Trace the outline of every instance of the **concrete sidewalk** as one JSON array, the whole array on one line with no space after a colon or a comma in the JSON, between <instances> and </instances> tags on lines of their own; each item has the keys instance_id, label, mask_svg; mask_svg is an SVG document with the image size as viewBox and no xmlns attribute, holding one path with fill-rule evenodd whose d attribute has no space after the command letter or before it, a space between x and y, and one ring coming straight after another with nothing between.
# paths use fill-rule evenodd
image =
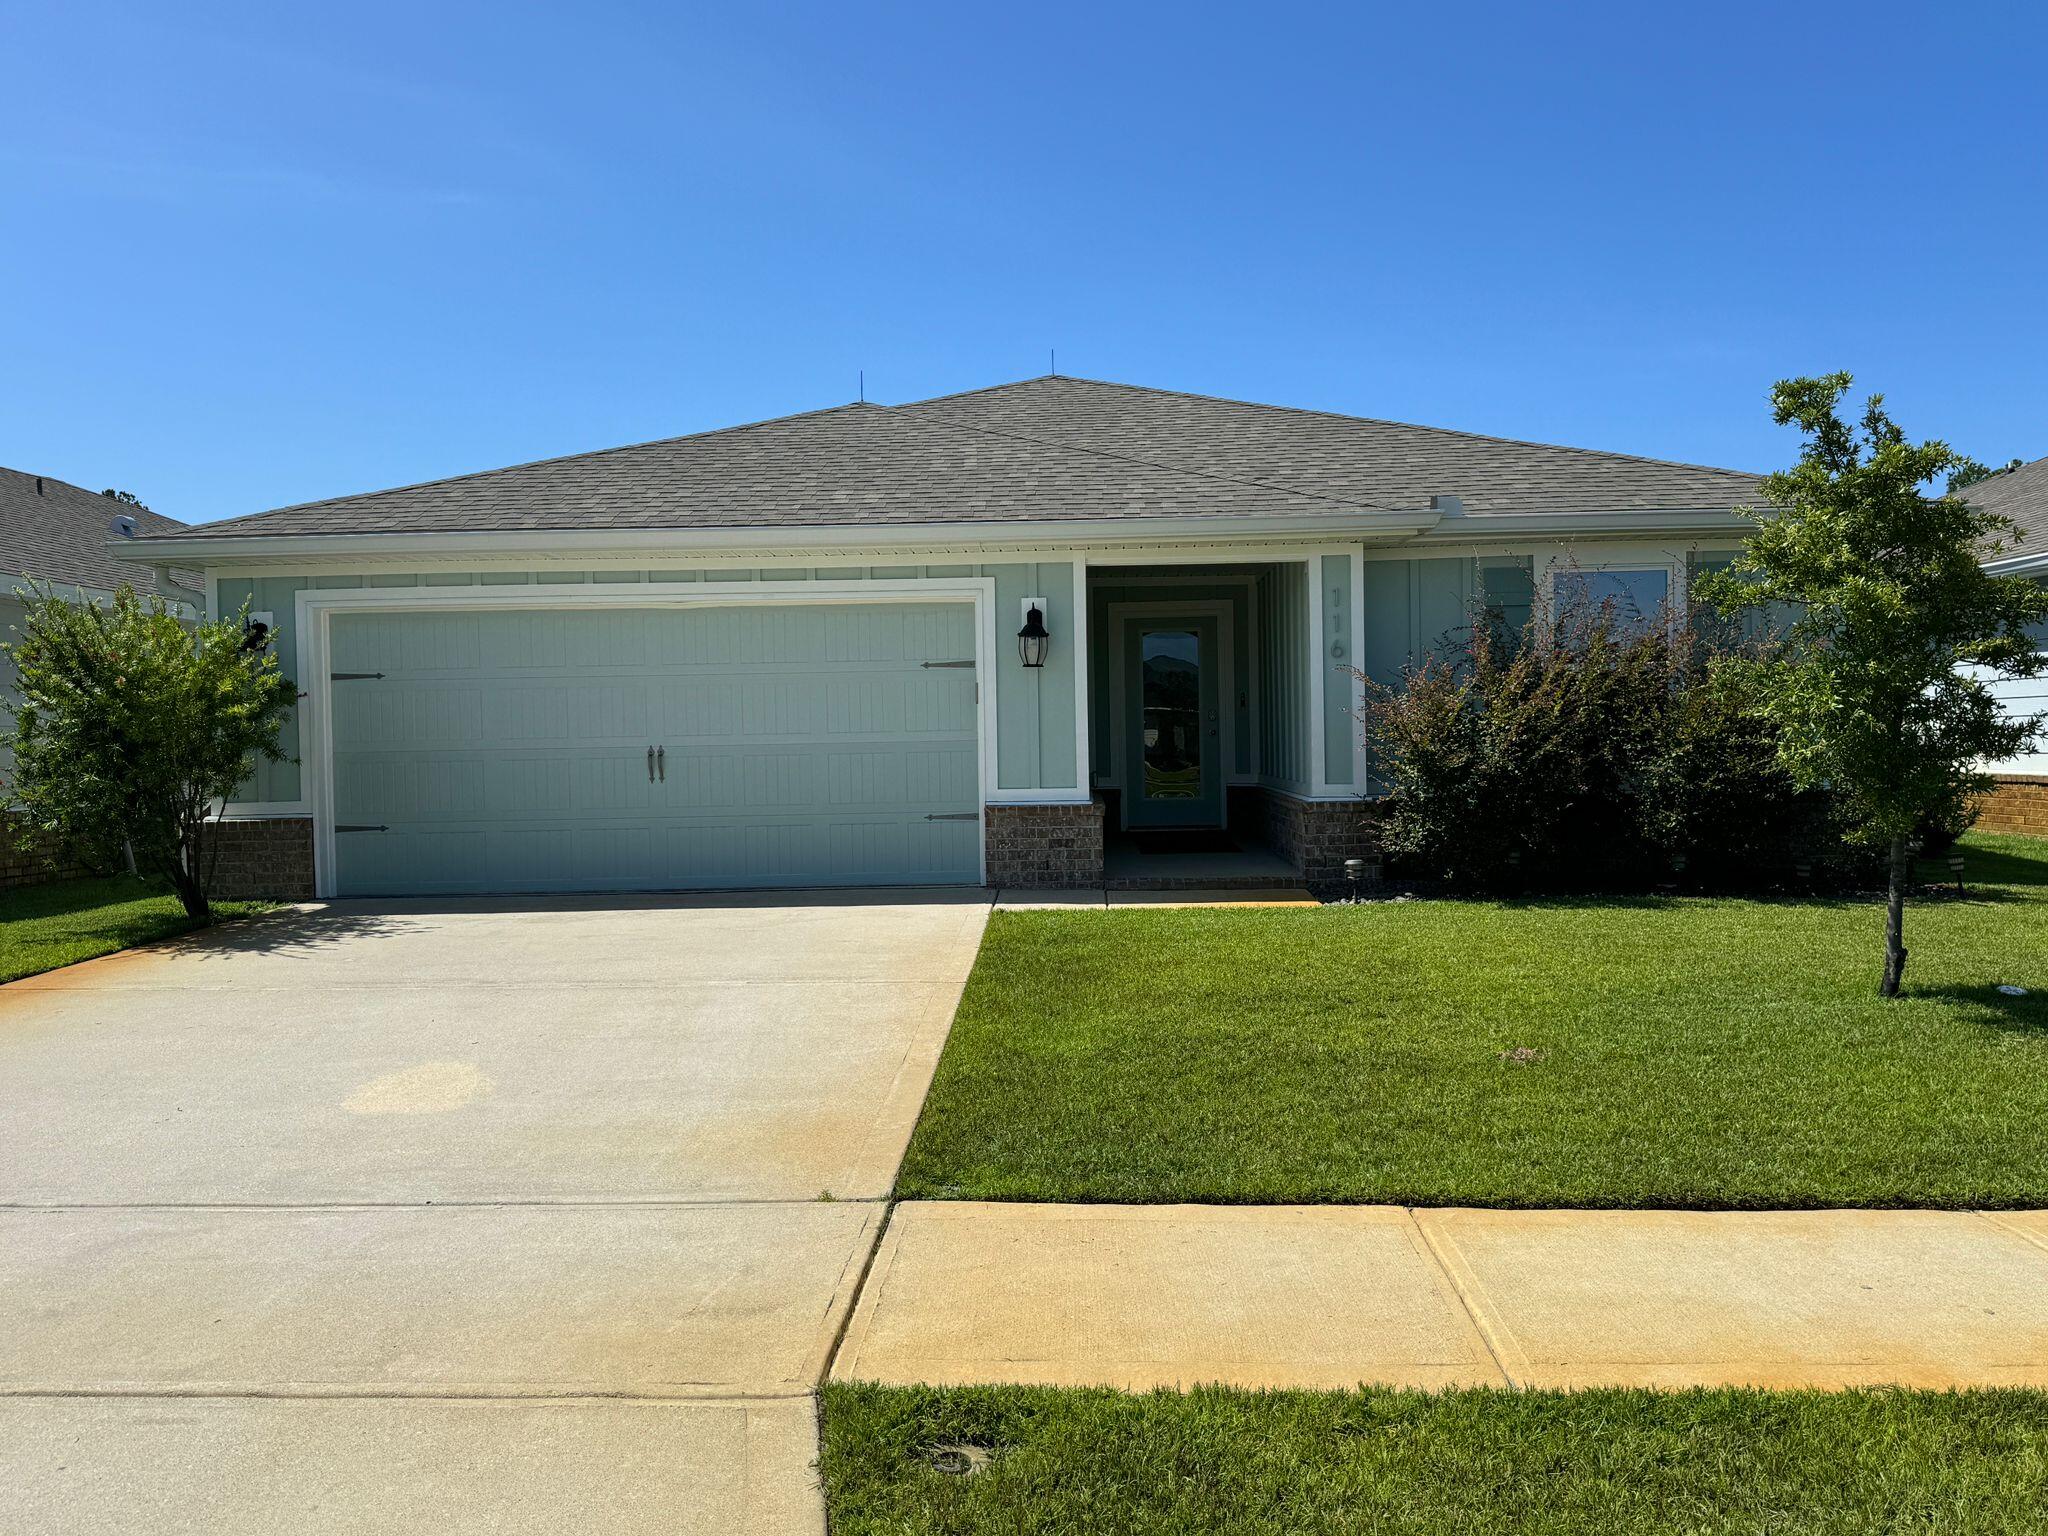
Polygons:
<instances>
[{"instance_id":1,"label":"concrete sidewalk","mask_svg":"<svg viewBox=\"0 0 2048 1536\"><path fill-rule=\"evenodd\" d=\"M889 1382L1098 1384L1134 1390L1218 1382L1254 1387L1514 1385L1532 1387L1739 1385L1779 1387L2048 1385L2048 1213L1824 1211L1792 1213L1409 1210L1396 1207L1141 1207L915 1203L897 1207L833 1369L837 1379Z\"/></svg>"}]
</instances>

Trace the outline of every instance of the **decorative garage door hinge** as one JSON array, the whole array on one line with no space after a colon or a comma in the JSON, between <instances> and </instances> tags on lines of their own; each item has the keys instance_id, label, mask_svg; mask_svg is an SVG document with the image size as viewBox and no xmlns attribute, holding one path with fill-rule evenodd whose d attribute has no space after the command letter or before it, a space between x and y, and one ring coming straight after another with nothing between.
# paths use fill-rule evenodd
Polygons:
<instances>
[{"instance_id":1,"label":"decorative garage door hinge","mask_svg":"<svg viewBox=\"0 0 2048 1536\"><path fill-rule=\"evenodd\" d=\"M379 832L385 832L390 829L384 825L350 824L337 824L334 829L337 834L348 833Z\"/></svg>"},{"instance_id":2,"label":"decorative garage door hinge","mask_svg":"<svg viewBox=\"0 0 2048 1536\"><path fill-rule=\"evenodd\" d=\"M925 661L920 663L921 667L926 669L943 668L958 668L973 669L976 664L972 659L967 660Z\"/></svg>"},{"instance_id":3,"label":"decorative garage door hinge","mask_svg":"<svg viewBox=\"0 0 2048 1536\"><path fill-rule=\"evenodd\" d=\"M382 679L386 676L381 672L335 672L330 674L330 681L336 681Z\"/></svg>"},{"instance_id":4,"label":"decorative garage door hinge","mask_svg":"<svg viewBox=\"0 0 2048 1536\"><path fill-rule=\"evenodd\" d=\"M980 819L978 812L963 812L961 813L930 813L924 818L928 821L972 821Z\"/></svg>"}]
</instances>

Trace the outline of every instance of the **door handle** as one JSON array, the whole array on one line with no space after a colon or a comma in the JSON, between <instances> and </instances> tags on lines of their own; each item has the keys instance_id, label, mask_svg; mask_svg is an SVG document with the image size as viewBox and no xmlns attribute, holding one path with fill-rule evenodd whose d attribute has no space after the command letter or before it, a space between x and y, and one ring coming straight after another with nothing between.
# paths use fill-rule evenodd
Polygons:
<instances>
[{"instance_id":1,"label":"door handle","mask_svg":"<svg viewBox=\"0 0 2048 1536\"><path fill-rule=\"evenodd\" d=\"M656 748L656 764L660 782L665 783L665 744Z\"/></svg>"},{"instance_id":2,"label":"door handle","mask_svg":"<svg viewBox=\"0 0 2048 1536\"><path fill-rule=\"evenodd\" d=\"M647 749L647 769L648 781L651 785L655 780L655 749L651 744Z\"/></svg>"}]
</instances>

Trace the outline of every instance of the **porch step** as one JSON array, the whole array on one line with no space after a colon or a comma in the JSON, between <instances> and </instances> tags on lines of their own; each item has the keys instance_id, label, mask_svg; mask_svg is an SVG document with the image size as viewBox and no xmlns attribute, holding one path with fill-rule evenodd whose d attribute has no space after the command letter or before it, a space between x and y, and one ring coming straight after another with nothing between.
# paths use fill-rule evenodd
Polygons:
<instances>
[{"instance_id":1,"label":"porch step","mask_svg":"<svg viewBox=\"0 0 2048 1536\"><path fill-rule=\"evenodd\" d=\"M1138 875L1106 878L1102 887L1110 892L1179 891L1269 891L1292 883L1267 872L1237 875L1195 874L1184 876Z\"/></svg>"}]
</instances>

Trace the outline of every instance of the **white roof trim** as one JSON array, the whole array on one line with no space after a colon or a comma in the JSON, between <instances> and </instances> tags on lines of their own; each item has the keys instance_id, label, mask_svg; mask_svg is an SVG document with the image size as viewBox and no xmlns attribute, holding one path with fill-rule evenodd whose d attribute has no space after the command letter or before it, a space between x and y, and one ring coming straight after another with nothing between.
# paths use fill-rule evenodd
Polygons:
<instances>
[{"instance_id":1,"label":"white roof trim","mask_svg":"<svg viewBox=\"0 0 2048 1536\"><path fill-rule=\"evenodd\" d=\"M1354 538L1411 537L1437 525L1441 516L1431 509L1412 512L1252 516L1140 517L933 524L614 529L510 530L443 532L274 535L249 534L117 541L116 554L142 562L173 561L188 568L233 558L311 556L438 556L589 553L595 555L644 554L652 558L720 552L801 551L840 557L850 553L937 549L975 550L992 546L1153 544L1186 540L1300 540L1323 543Z\"/></svg>"}]
</instances>

